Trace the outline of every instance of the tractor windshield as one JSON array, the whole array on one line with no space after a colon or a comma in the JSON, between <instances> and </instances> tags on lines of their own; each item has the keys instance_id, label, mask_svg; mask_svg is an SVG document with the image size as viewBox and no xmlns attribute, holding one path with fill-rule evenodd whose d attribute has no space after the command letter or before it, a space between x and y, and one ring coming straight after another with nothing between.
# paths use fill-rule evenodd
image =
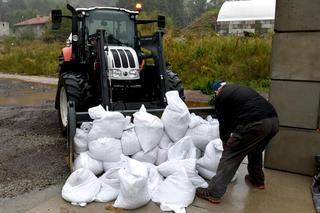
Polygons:
<instances>
[{"instance_id":1,"label":"tractor windshield","mask_svg":"<svg viewBox=\"0 0 320 213\"><path fill-rule=\"evenodd\" d=\"M134 34L135 36L134 27L134 21L130 19L130 15L124 11L110 10L91 10L89 16L86 20L86 24L89 35L95 34L97 29L105 29L107 33L108 39L108 43L118 45L124 44L133 47L134 45Z\"/></svg>"}]
</instances>

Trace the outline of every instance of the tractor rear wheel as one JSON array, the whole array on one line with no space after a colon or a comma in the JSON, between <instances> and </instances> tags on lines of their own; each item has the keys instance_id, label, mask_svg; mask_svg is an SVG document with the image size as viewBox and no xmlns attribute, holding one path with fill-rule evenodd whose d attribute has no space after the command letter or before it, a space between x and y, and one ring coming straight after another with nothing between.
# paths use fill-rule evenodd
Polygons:
<instances>
[{"instance_id":1,"label":"tractor rear wheel","mask_svg":"<svg viewBox=\"0 0 320 213\"><path fill-rule=\"evenodd\" d=\"M168 88L169 86L169 91L172 90L177 90L179 93L180 98L183 100L185 100L184 90L183 85L181 80L176 73L173 72L169 70L167 70L168 81L169 83Z\"/></svg>"},{"instance_id":2,"label":"tractor rear wheel","mask_svg":"<svg viewBox=\"0 0 320 213\"><path fill-rule=\"evenodd\" d=\"M68 114L67 105L68 101L74 101L75 105L76 111L86 110L88 105L88 101L92 96L90 92L90 85L88 84L88 80L86 76L82 74L74 73L65 73L60 76L58 84L57 96L56 101L58 112L60 128L63 136L66 136L67 132L67 126L68 120L67 118Z\"/></svg>"}]
</instances>

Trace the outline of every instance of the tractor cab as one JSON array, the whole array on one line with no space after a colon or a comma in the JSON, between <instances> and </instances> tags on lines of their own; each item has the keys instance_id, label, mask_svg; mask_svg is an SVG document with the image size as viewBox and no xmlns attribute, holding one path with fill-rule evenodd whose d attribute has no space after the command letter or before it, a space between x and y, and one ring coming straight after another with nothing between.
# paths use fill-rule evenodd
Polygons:
<instances>
[{"instance_id":1,"label":"tractor cab","mask_svg":"<svg viewBox=\"0 0 320 213\"><path fill-rule=\"evenodd\" d=\"M84 9L80 8L77 11L84 14L84 18L82 30L85 30L85 35L87 39L95 35L98 29L105 30L107 37L107 41L109 45L120 46L125 46L134 47L135 41L135 19L137 14L136 12L122 9L109 7L97 7L93 8Z\"/></svg>"}]
</instances>

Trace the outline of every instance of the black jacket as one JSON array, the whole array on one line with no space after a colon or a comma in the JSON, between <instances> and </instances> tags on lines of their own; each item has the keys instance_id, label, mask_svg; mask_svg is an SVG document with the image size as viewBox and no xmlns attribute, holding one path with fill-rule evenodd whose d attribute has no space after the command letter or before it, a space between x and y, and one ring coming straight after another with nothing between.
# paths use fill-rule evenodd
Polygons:
<instances>
[{"instance_id":1,"label":"black jacket","mask_svg":"<svg viewBox=\"0 0 320 213\"><path fill-rule=\"evenodd\" d=\"M235 130L238 125L245 125L254 122L259 121L266 118L277 117L277 113L271 104L263 97L258 93L252 89L248 87L237 85L228 85L228 84L223 87L218 95L215 100L215 105L216 111L220 125L220 136L223 142L226 142L230 136L231 133Z\"/></svg>"}]
</instances>

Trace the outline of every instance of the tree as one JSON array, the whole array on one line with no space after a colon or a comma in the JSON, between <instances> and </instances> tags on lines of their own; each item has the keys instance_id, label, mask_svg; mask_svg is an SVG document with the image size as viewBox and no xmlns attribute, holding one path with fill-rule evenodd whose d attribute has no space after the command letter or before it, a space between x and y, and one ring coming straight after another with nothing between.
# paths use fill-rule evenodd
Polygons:
<instances>
[{"instance_id":1,"label":"tree","mask_svg":"<svg viewBox=\"0 0 320 213\"><path fill-rule=\"evenodd\" d=\"M222 5L226 0L210 0L208 3L208 7L213 8L220 9L220 8Z\"/></svg>"},{"instance_id":2,"label":"tree","mask_svg":"<svg viewBox=\"0 0 320 213\"><path fill-rule=\"evenodd\" d=\"M47 24L46 27L45 34L44 32L43 38L46 40L50 40L54 39L56 40L65 41L70 34L72 29L72 27L71 20L69 19L63 18L62 21L61 26L59 30L52 30L51 27L51 23ZM61 4L58 8L62 10L62 14L67 16L71 16L71 15L70 11L66 8L66 4Z\"/></svg>"},{"instance_id":3,"label":"tree","mask_svg":"<svg viewBox=\"0 0 320 213\"><path fill-rule=\"evenodd\" d=\"M186 25L187 21L186 17L186 13L184 5L184 0L178 0L174 1L170 0L166 0L166 11L172 19L175 25L181 27Z\"/></svg>"},{"instance_id":4,"label":"tree","mask_svg":"<svg viewBox=\"0 0 320 213\"><path fill-rule=\"evenodd\" d=\"M207 0L192 0L187 3L187 8L189 8L188 15L189 21L192 22L195 18L200 16L202 14L207 10L208 6Z\"/></svg>"}]
</instances>

